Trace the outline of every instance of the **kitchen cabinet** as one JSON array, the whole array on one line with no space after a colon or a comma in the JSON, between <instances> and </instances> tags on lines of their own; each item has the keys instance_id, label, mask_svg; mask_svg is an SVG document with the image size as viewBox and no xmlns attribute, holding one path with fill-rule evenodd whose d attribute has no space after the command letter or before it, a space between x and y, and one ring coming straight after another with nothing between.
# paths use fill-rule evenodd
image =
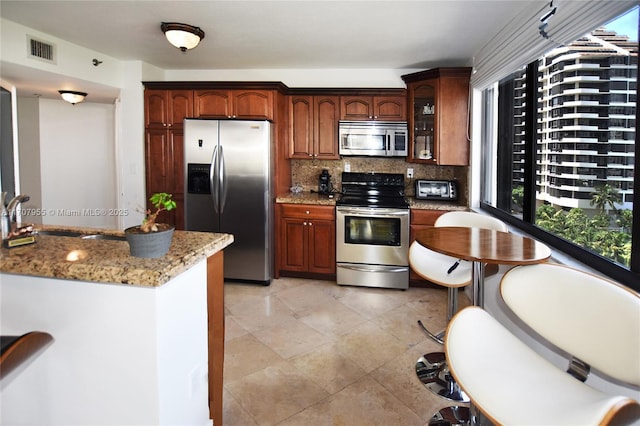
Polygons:
<instances>
[{"instance_id":1,"label":"kitchen cabinet","mask_svg":"<svg viewBox=\"0 0 640 426\"><path fill-rule=\"evenodd\" d=\"M340 96L340 120L369 120L392 121L405 121L407 116L406 97L402 96Z\"/></svg>"},{"instance_id":2,"label":"kitchen cabinet","mask_svg":"<svg viewBox=\"0 0 640 426\"><path fill-rule=\"evenodd\" d=\"M183 118L193 116L193 90L145 90L144 94L145 114L145 128L164 128L183 127Z\"/></svg>"},{"instance_id":3,"label":"kitchen cabinet","mask_svg":"<svg viewBox=\"0 0 640 426\"><path fill-rule=\"evenodd\" d=\"M279 210L279 244L277 245L279 253L279 266L280 272L305 273L335 276L336 269L335 250L335 208L331 206L322 206L299 204L278 204Z\"/></svg>"},{"instance_id":4,"label":"kitchen cabinet","mask_svg":"<svg viewBox=\"0 0 640 426\"><path fill-rule=\"evenodd\" d=\"M469 117L469 92L470 68L440 68L401 76L407 85L409 141L409 153L407 161L412 162L442 165L465 166L469 164L469 149L470 143L468 139Z\"/></svg>"},{"instance_id":5,"label":"kitchen cabinet","mask_svg":"<svg viewBox=\"0 0 640 426\"><path fill-rule=\"evenodd\" d=\"M289 97L290 134L289 139L289 158L304 159L339 159L338 148L339 96L323 95L316 96L310 95L298 95Z\"/></svg>"},{"instance_id":6,"label":"kitchen cabinet","mask_svg":"<svg viewBox=\"0 0 640 426\"><path fill-rule=\"evenodd\" d=\"M158 192L167 192L172 194L179 208L166 212L162 212L159 221L171 224L178 229L184 229L183 204L184 199L183 144L183 118L193 116L193 90L146 90L144 94L145 106L145 156L147 201L152 194Z\"/></svg>"},{"instance_id":7,"label":"kitchen cabinet","mask_svg":"<svg viewBox=\"0 0 640 426\"><path fill-rule=\"evenodd\" d=\"M433 210L411 209L410 214L410 243L414 242L416 238L416 232L433 227L438 217L447 212L446 210ZM414 281L418 282L420 281L425 281L411 269L410 272L410 281Z\"/></svg>"},{"instance_id":8,"label":"kitchen cabinet","mask_svg":"<svg viewBox=\"0 0 640 426\"><path fill-rule=\"evenodd\" d=\"M145 149L146 183L147 203L149 197L156 192L164 192L171 193L178 206L175 210L161 212L158 221L171 224L180 230L184 229L184 198L183 129L175 128L171 130L155 129L151 128L145 130ZM151 208L150 204L146 207Z\"/></svg>"},{"instance_id":9,"label":"kitchen cabinet","mask_svg":"<svg viewBox=\"0 0 640 426\"><path fill-rule=\"evenodd\" d=\"M195 116L199 118L238 118L260 120L273 120L274 112L274 93L270 90L233 90L218 89L214 90L195 90L194 99Z\"/></svg>"}]
</instances>

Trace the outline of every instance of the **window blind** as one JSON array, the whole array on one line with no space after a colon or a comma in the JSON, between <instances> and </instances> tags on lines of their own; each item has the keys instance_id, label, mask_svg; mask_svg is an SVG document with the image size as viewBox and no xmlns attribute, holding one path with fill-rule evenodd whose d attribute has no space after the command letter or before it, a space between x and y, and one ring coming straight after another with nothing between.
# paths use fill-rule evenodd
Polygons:
<instances>
[{"instance_id":1,"label":"window blind","mask_svg":"<svg viewBox=\"0 0 640 426\"><path fill-rule=\"evenodd\" d=\"M557 12L547 20L546 32L549 38L544 38L540 33L541 17L551 10L550 1L523 2L523 8L516 18L506 24L478 51L473 60L473 73L471 77L471 85L477 89L483 89L527 64L542 56L546 52L561 45L569 43L607 22L615 18L638 4L638 0L553 0L553 6Z\"/></svg>"}]
</instances>

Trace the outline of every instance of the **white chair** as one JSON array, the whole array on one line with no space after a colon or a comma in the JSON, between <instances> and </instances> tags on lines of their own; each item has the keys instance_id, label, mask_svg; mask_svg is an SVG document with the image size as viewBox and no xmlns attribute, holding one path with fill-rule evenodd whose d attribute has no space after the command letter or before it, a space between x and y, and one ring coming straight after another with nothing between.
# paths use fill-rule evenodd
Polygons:
<instances>
[{"instance_id":1,"label":"white chair","mask_svg":"<svg viewBox=\"0 0 640 426\"><path fill-rule=\"evenodd\" d=\"M421 277L431 282L448 288L447 321L451 319L458 309L458 288L470 285L472 273L472 263L436 252L425 247L414 241L411 245L409 251L409 263L412 269ZM460 211L443 213L434 223L434 227L470 227L490 229L504 232L508 232L508 226L503 222L496 218L472 212ZM418 324L426 334L438 343L443 344L444 330L434 334L424 326L422 321L418 320ZM455 264L455 269L451 270Z\"/></svg>"},{"instance_id":2,"label":"white chair","mask_svg":"<svg viewBox=\"0 0 640 426\"><path fill-rule=\"evenodd\" d=\"M607 279L558 264L541 264L514 267L501 280L500 292L507 305L528 327L572 358L566 373L525 344L485 311L477 307L468 307L456 314L448 325L445 350L449 368L458 384L470 398L472 406L494 424L521 425L587 425L628 424L640 421L640 403L626 396L605 393L584 383L592 367L618 384L624 383L640 387L640 295Z\"/></svg>"},{"instance_id":3,"label":"white chair","mask_svg":"<svg viewBox=\"0 0 640 426\"><path fill-rule=\"evenodd\" d=\"M416 241L410 246L409 255L409 262L412 269L421 277L431 282L448 288L447 321L451 319L458 309L458 289L470 284L472 277L472 263L439 253L424 247ZM417 376L427 389L449 400L464 403L469 402L469 398L458 386L449 372L444 352L435 352L425 354L417 360L415 368ZM472 212L457 211L444 213L435 221L434 226L473 227L508 232L507 225L498 219ZM438 343L443 344L445 330L434 334L423 325L422 320L417 320L418 324L427 335ZM435 414L434 417L446 417L451 408L447 407ZM465 407L455 407L455 413L463 413Z\"/></svg>"}]
</instances>

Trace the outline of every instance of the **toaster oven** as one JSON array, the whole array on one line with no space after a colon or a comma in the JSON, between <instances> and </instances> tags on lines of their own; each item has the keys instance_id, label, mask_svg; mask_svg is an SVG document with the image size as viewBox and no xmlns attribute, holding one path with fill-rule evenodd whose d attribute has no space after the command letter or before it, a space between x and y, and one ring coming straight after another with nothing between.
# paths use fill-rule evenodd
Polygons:
<instances>
[{"instance_id":1,"label":"toaster oven","mask_svg":"<svg viewBox=\"0 0 640 426\"><path fill-rule=\"evenodd\" d=\"M457 201L458 197L457 183L455 181L443 180L424 180L418 179L415 183L415 198L421 200L434 200L453 201Z\"/></svg>"}]
</instances>

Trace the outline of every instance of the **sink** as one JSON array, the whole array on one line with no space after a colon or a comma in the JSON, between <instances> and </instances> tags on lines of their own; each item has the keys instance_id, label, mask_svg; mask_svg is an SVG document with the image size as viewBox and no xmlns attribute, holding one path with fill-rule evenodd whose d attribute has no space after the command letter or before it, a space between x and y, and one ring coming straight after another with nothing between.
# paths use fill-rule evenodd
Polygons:
<instances>
[{"instance_id":1,"label":"sink","mask_svg":"<svg viewBox=\"0 0 640 426\"><path fill-rule=\"evenodd\" d=\"M76 238L79 237L86 240L107 240L124 241L127 239L125 237L120 235L102 234L85 234L77 231L63 230L40 230L36 233L39 235L55 236L64 237L72 237Z\"/></svg>"},{"instance_id":2,"label":"sink","mask_svg":"<svg viewBox=\"0 0 640 426\"><path fill-rule=\"evenodd\" d=\"M82 239L101 240L109 240L124 241L127 239L123 236L118 235L100 234L91 234L89 235L84 235L83 234Z\"/></svg>"},{"instance_id":3,"label":"sink","mask_svg":"<svg viewBox=\"0 0 640 426\"><path fill-rule=\"evenodd\" d=\"M64 237L78 237L82 235L82 233L76 231L58 230L39 230L38 232L37 230L37 235L59 236Z\"/></svg>"}]
</instances>

